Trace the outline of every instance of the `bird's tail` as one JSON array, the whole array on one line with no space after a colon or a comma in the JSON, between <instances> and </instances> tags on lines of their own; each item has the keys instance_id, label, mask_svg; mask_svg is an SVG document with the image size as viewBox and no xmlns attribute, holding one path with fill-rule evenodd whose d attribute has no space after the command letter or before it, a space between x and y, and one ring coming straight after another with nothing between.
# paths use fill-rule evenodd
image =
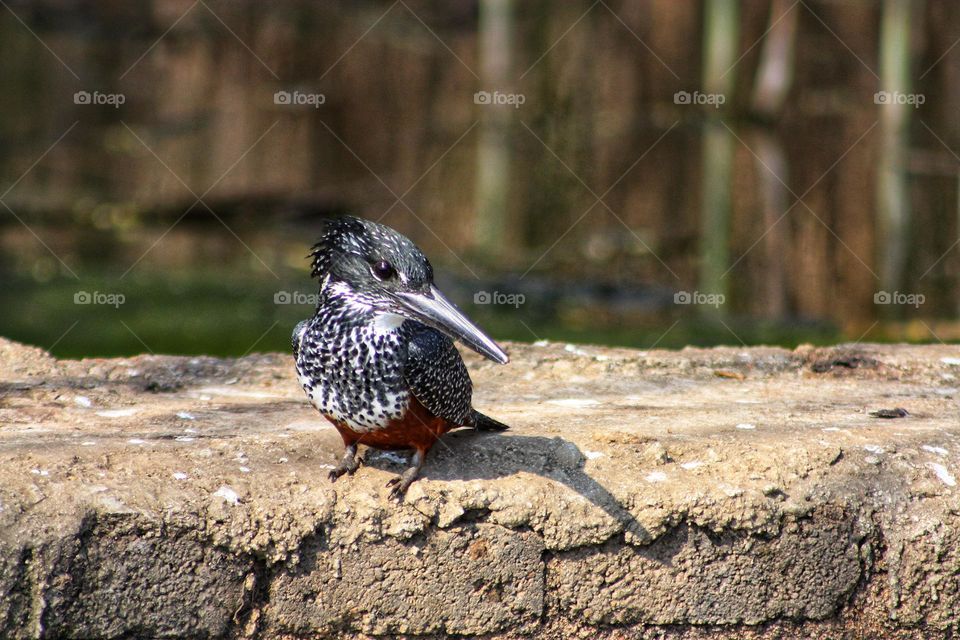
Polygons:
<instances>
[{"instance_id":1,"label":"bird's tail","mask_svg":"<svg viewBox=\"0 0 960 640\"><path fill-rule=\"evenodd\" d=\"M479 431L493 431L498 432L508 430L509 426L473 409L471 415L473 428Z\"/></svg>"}]
</instances>

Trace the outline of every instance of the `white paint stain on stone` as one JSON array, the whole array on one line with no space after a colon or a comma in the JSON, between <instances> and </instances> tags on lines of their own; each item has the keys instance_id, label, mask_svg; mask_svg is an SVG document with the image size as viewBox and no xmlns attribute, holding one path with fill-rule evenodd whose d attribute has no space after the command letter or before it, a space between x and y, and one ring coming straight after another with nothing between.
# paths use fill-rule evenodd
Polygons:
<instances>
[{"instance_id":1,"label":"white paint stain on stone","mask_svg":"<svg viewBox=\"0 0 960 640\"><path fill-rule=\"evenodd\" d=\"M286 424L286 428L295 431L305 432L316 431L321 431L334 428L331 424L324 420L320 421L300 421Z\"/></svg>"},{"instance_id":2,"label":"white paint stain on stone","mask_svg":"<svg viewBox=\"0 0 960 640\"><path fill-rule=\"evenodd\" d=\"M586 356L590 354L584 350L577 347L576 345L567 343L564 347L564 350L575 355Z\"/></svg>"},{"instance_id":3,"label":"white paint stain on stone","mask_svg":"<svg viewBox=\"0 0 960 640\"><path fill-rule=\"evenodd\" d=\"M84 396L76 396L73 401L78 405L82 407L88 408L92 406L92 402L88 397Z\"/></svg>"},{"instance_id":4,"label":"white paint stain on stone","mask_svg":"<svg viewBox=\"0 0 960 640\"><path fill-rule=\"evenodd\" d=\"M183 472L177 471L172 474L173 478L177 480L184 480L188 478L187 474Z\"/></svg>"},{"instance_id":5,"label":"white paint stain on stone","mask_svg":"<svg viewBox=\"0 0 960 640\"><path fill-rule=\"evenodd\" d=\"M740 496L744 493L743 489L726 483L719 483L718 488L727 496L732 498Z\"/></svg>"},{"instance_id":6,"label":"white paint stain on stone","mask_svg":"<svg viewBox=\"0 0 960 640\"><path fill-rule=\"evenodd\" d=\"M681 467L686 470L692 470L697 468L705 464L701 461L690 461L680 464Z\"/></svg>"},{"instance_id":7,"label":"white paint stain on stone","mask_svg":"<svg viewBox=\"0 0 960 640\"><path fill-rule=\"evenodd\" d=\"M31 469L31 473L35 475L39 475L40 476L45 477L49 476L49 471L44 469L34 468L35 469Z\"/></svg>"},{"instance_id":8,"label":"white paint stain on stone","mask_svg":"<svg viewBox=\"0 0 960 640\"><path fill-rule=\"evenodd\" d=\"M740 423L736 425L735 426L736 429L747 430L753 430L757 428L754 424L746 423Z\"/></svg>"},{"instance_id":9,"label":"white paint stain on stone","mask_svg":"<svg viewBox=\"0 0 960 640\"><path fill-rule=\"evenodd\" d=\"M667 480L667 476L666 473L659 471L655 471L648 474L645 478L646 481L652 483L663 482Z\"/></svg>"},{"instance_id":10,"label":"white paint stain on stone","mask_svg":"<svg viewBox=\"0 0 960 640\"><path fill-rule=\"evenodd\" d=\"M384 451L379 453L378 457L395 463L402 464L406 464L407 460L403 457L393 452Z\"/></svg>"},{"instance_id":11,"label":"white paint stain on stone","mask_svg":"<svg viewBox=\"0 0 960 640\"><path fill-rule=\"evenodd\" d=\"M926 451L932 453L942 456L946 456L948 454L948 450L944 447L929 445L923 445L921 448Z\"/></svg>"},{"instance_id":12,"label":"white paint stain on stone","mask_svg":"<svg viewBox=\"0 0 960 640\"><path fill-rule=\"evenodd\" d=\"M175 415L179 418L185 420L194 420L197 418L192 414L185 411L180 411Z\"/></svg>"},{"instance_id":13,"label":"white paint stain on stone","mask_svg":"<svg viewBox=\"0 0 960 640\"><path fill-rule=\"evenodd\" d=\"M190 436L179 436L175 438L175 441L180 442L192 442L196 439L195 438Z\"/></svg>"},{"instance_id":14,"label":"white paint stain on stone","mask_svg":"<svg viewBox=\"0 0 960 640\"><path fill-rule=\"evenodd\" d=\"M81 446L94 446L97 444L96 441L87 440L89 441L85 441L81 442Z\"/></svg>"},{"instance_id":15,"label":"white paint stain on stone","mask_svg":"<svg viewBox=\"0 0 960 640\"><path fill-rule=\"evenodd\" d=\"M127 441L129 444L138 445L146 444L146 441L142 439L138 438L132 438Z\"/></svg>"},{"instance_id":16,"label":"white paint stain on stone","mask_svg":"<svg viewBox=\"0 0 960 640\"><path fill-rule=\"evenodd\" d=\"M583 453L587 459L597 459L604 456L603 452L589 451L585 450Z\"/></svg>"},{"instance_id":17,"label":"white paint stain on stone","mask_svg":"<svg viewBox=\"0 0 960 640\"><path fill-rule=\"evenodd\" d=\"M135 408L127 408L123 409L104 410L96 412L97 416L112 418L134 416L139 410Z\"/></svg>"},{"instance_id":18,"label":"white paint stain on stone","mask_svg":"<svg viewBox=\"0 0 960 640\"><path fill-rule=\"evenodd\" d=\"M863 449L871 453L876 454L881 454L885 453L885 449L883 447L878 445L869 444L863 446Z\"/></svg>"},{"instance_id":19,"label":"white paint stain on stone","mask_svg":"<svg viewBox=\"0 0 960 640\"><path fill-rule=\"evenodd\" d=\"M221 485L213 495L221 498L228 503L232 505L237 505L239 502L239 496L233 488L227 485Z\"/></svg>"},{"instance_id":20,"label":"white paint stain on stone","mask_svg":"<svg viewBox=\"0 0 960 640\"><path fill-rule=\"evenodd\" d=\"M941 362L950 366L960 366L960 357L944 357L940 359Z\"/></svg>"},{"instance_id":21,"label":"white paint stain on stone","mask_svg":"<svg viewBox=\"0 0 960 640\"><path fill-rule=\"evenodd\" d=\"M593 399L571 398L559 399L548 400L547 403L552 405L572 408L582 408L599 405L599 401Z\"/></svg>"},{"instance_id":22,"label":"white paint stain on stone","mask_svg":"<svg viewBox=\"0 0 960 640\"><path fill-rule=\"evenodd\" d=\"M926 465L931 469L932 469L939 479L946 485L951 487L956 486L956 479L944 465L937 463L933 463L931 462Z\"/></svg>"},{"instance_id":23,"label":"white paint stain on stone","mask_svg":"<svg viewBox=\"0 0 960 640\"><path fill-rule=\"evenodd\" d=\"M199 394L201 398L212 395L227 397L262 399L277 399L285 397L277 394L224 387L205 387L195 391L190 395Z\"/></svg>"}]
</instances>

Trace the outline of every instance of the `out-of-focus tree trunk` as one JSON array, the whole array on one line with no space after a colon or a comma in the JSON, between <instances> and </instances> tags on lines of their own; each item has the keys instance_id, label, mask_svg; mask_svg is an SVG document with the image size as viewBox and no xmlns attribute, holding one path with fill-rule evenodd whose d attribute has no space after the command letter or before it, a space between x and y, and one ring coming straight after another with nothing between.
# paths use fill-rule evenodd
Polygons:
<instances>
[{"instance_id":1,"label":"out-of-focus tree trunk","mask_svg":"<svg viewBox=\"0 0 960 640\"><path fill-rule=\"evenodd\" d=\"M509 245L509 230L507 225L510 209L511 139L511 125L516 109L510 105L480 104L480 125L476 179L476 212L475 245L486 255L493 257L504 254ZM482 91L507 93L512 91L514 32L513 0L481 0L479 7L479 54Z\"/></svg>"},{"instance_id":2,"label":"out-of-focus tree trunk","mask_svg":"<svg viewBox=\"0 0 960 640\"><path fill-rule=\"evenodd\" d=\"M909 148L908 134L912 105L897 96L905 96L911 92L910 73L911 64L910 37L912 6L911 0L883 0L880 39L880 91L877 95L879 104L881 145L877 169L877 239L880 289L893 293L902 286L908 247L910 212L907 160Z\"/></svg>"},{"instance_id":3,"label":"out-of-focus tree trunk","mask_svg":"<svg viewBox=\"0 0 960 640\"><path fill-rule=\"evenodd\" d=\"M793 83L795 64L795 49L798 17L800 10L792 0L772 0L767 34L763 42L750 109L761 121L751 136L752 144L756 156L755 169L758 179L762 209L762 229L768 231L763 243L765 267L760 276L763 280L763 296L754 309L771 318L782 318L787 310L788 225L780 219L789 206L789 161L775 127Z\"/></svg>"},{"instance_id":4,"label":"out-of-focus tree trunk","mask_svg":"<svg viewBox=\"0 0 960 640\"><path fill-rule=\"evenodd\" d=\"M793 0L772 0L767 32L763 41L754 90L751 101L752 111L765 119L774 119L780 114L794 80L796 35L798 22L799 8Z\"/></svg>"},{"instance_id":5,"label":"out-of-focus tree trunk","mask_svg":"<svg viewBox=\"0 0 960 640\"><path fill-rule=\"evenodd\" d=\"M707 293L728 295L727 279L722 277L729 265L729 246L735 140L720 118L719 109L711 109L702 137L702 155L703 169L700 256L700 290ZM723 106L732 102L735 74L733 68L737 57L739 28L739 0L708 0L705 5L704 26L704 50L702 84L704 93L724 96ZM726 304L718 307L702 306L702 310L725 314Z\"/></svg>"}]
</instances>

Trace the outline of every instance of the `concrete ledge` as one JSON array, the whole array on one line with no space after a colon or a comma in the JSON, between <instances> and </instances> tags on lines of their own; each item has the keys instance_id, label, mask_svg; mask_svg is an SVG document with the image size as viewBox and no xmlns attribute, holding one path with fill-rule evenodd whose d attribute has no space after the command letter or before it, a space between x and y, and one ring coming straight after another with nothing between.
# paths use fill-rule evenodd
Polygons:
<instances>
[{"instance_id":1,"label":"concrete ledge","mask_svg":"<svg viewBox=\"0 0 960 640\"><path fill-rule=\"evenodd\" d=\"M512 364L501 368L468 356L478 407L514 426L505 434L454 433L437 446L403 506L387 502L385 483L401 467L397 456L368 450L358 475L331 485L324 476L342 450L338 436L303 399L288 355L257 355L237 360L146 356L112 360L58 361L39 350L0 339L0 638L242 637L294 638L408 635L566 638L932 638L960 632L960 548L956 478L960 472L960 348L853 345L826 349L693 349L649 352L556 345L511 345ZM878 418L870 412L906 408L905 418Z\"/></svg>"}]
</instances>

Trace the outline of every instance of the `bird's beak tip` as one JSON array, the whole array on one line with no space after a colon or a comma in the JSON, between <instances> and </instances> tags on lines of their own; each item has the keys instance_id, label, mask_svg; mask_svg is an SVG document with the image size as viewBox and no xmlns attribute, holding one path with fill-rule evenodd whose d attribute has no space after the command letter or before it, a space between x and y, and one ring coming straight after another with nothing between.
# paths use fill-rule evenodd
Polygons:
<instances>
[{"instance_id":1,"label":"bird's beak tip","mask_svg":"<svg viewBox=\"0 0 960 640\"><path fill-rule=\"evenodd\" d=\"M433 286L428 294L399 294L398 299L405 312L413 319L433 327L462 342L467 346L487 358L499 364L508 364L509 358L505 351L468 319Z\"/></svg>"}]
</instances>

